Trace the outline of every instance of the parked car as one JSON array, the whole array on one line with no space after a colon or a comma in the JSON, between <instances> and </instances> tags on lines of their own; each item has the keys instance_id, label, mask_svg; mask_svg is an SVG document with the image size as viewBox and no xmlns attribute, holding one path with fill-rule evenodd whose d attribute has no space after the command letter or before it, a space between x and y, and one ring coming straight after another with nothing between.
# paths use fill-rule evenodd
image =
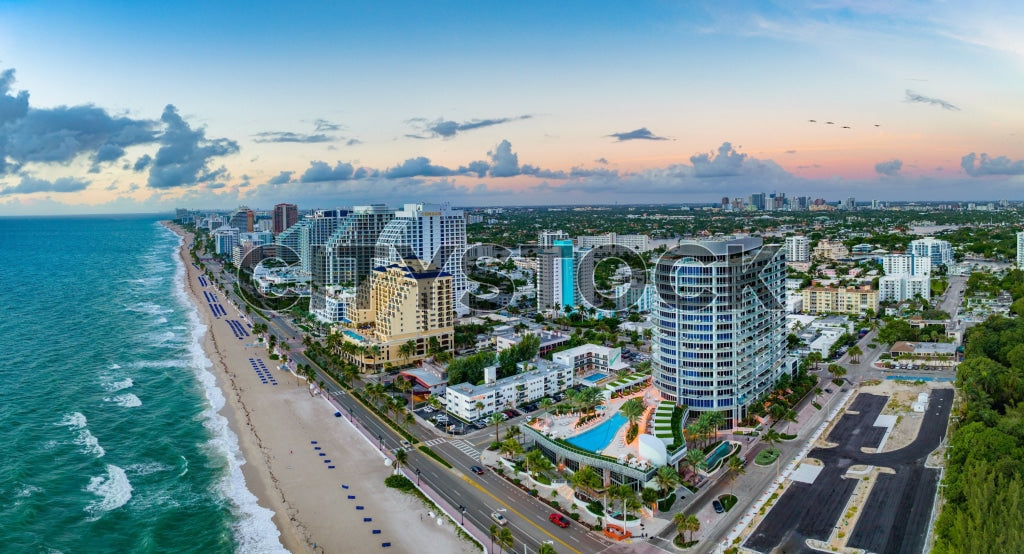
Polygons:
<instances>
[{"instance_id":1,"label":"parked car","mask_svg":"<svg viewBox=\"0 0 1024 554\"><path fill-rule=\"evenodd\" d=\"M724 510L724 506L722 504L717 498L712 501L712 505L716 513L722 513L726 510Z\"/></svg>"},{"instance_id":2,"label":"parked car","mask_svg":"<svg viewBox=\"0 0 1024 554\"><path fill-rule=\"evenodd\" d=\"M472 472L478 475L483 475L485 470L481 467L475 465L470 468Z\"/></svg>"},{"instance_id":3,"label":"parked car","mask_svg":"<svg viewBox=\"0 0 1024 554\"><path fill-rule=\"evenodd\" d=\"M507 519L501 514L497 512L492 512L490 515L491 519L498 524L503 526L507 524Z\"/></svg>"},{"instance_id":4,"label":"parked car","mask_svg":"<svg viewBox=\"0 0 1024 554\"><path fill-rule=\"evenodd\" d=\"M558 513L551 513L548 520L562 528L567 528L570 524L568 520L562 514Z\"/></svg>"}]
</instances>

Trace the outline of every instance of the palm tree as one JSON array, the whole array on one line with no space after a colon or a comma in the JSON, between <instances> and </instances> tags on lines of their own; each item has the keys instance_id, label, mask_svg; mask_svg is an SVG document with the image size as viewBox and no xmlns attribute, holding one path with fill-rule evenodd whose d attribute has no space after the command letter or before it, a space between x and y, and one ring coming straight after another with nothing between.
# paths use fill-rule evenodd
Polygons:
<instances>
[{"instance_id":1,"label":"palm tree","mask_svg":"<svg viewBox=\"0 0 1024 554\"><path fill-rule=\"evenodd\" d=\"M586 492L588 497L593 498L595 490L602 485L602 478L592 467L585 465L570 476L569 481L574 489L582 489Z\"/></svg>"},{"instance_id":2,"label":"palm tree","mask_svg":"<svg viewBox=\"0 0 1024 554\"><path fill-rule=\"evenodd\" d=\"M415 340L411 339L399 346L398 352L400 356L405 362L416 353L417 348Z\"/></svg>"},{"instance_id":3,"label":"palm tree","mask_svg":"<svg viewBox=\"0 0 1024 554\"><path fill-rule=\"evenodd\" d=\"M540 400L538 405L540 409L545 411L551 408L554 402L550 397L545 397Z\"/></svg>"},{"instance_id":4,"label":"palm tree","mask_svg":"<svg viewBox=\"0 0 1024 554\"><path fill-rule=\"evenodd\" d=\"M687 532L691 532L691 527L690 518L696 517L691 514L687 514L680 512L673 517L673 522L676 527L677 533L688 539L684 542L689 542L689 539L685 536ZM698 524L699 526L699 519Z\"/></svg>"},{"instance_id":5,"label":"palm tree","mask_svg":"<svg viewBox=\"0 0 1024 554\"><path fill-rule=\"evenodd\" d=\"M495 429L495 442L500 442L499 433L499 426L504 420L501 413L496 412L491 415L489 421L490 424L494 425Z\"/></svg>"},{"instance_id":6,"label":"palm tree","mask_svg":"<svg viewBox=\"0 0 1024 554\"><path fill-rule=\"evenodd\" d=\"M685 426L684 431L685 435L692 443L692 447L696 448L698 440L701 435L701 431L700 427L697 422L693 422Z\"/></svg>"},{"instance_id":7,"label":"palm tree","mask_svg":"<svg viewBox=\"0 0 1024 554\"><path fill-rule=\"evenodd\" d=\"M340 375L345 382L351 384L358 378L359 372L357 366L349 363L346 363L342 366Z\"/></svg>"},{"instance_id":8,"label":"palm tree","mask_svg":"<svg viewBox=\"0 0 1024 554\"><path fill-rule=\"evenodd\" d=\"M476 418L479 418L481 412L485 406L482 401L477 401L474 406L476 411Z\"/></svg>"},{"instance_id":9,"label":"palm tree","mask_svg":"<svg viewBox=\"0 0 1024 554\"><path fill-rule=\"evenodd\" d=\"M521 445L513 439L508 439L500 444L500 451L504 457L511 459L514 456L523 452L523 450Z\"/></svg>"},{"instance_id":10,"label":"palm tree","mask_svg":"<svg viewBox=\"0 0 1024 554\"><path fill-rule=\"evenodd\" d=\"M643 414L645 409L643 401L639 398L633 398L623 403L619 410L622 415L626 417L629 423L629 429L627 433L630 436L635 436L638 421Z\"/></svg>"},{"instance_id":11,"label":"palm tree","mask_svg":"<svg viewBox=\"0 0 1024 554\"><path fill-rule=\"evenodd\" d=\"M818 363L822 361L822 353L815 351L813 351L808 354L807 359L808 362L814 365L814 368L817 369Z\"/></svg>"},{"instance_id":12,"label":"palm tree","mask_svg":"<svg viewBox=\"0 0 1024 554\"><path fill-rule=\"evenodd\" d=\"M404 427L408 432L408 427L414 423L415 423L415 418L412 412L407 411L403 418Z\"/></svg>"},{"instance_id":13,"label":"palm tree","mask_svg":"<svg viewBox=\"0 0 1024 554\"><path fill-rule=\"evenodd\" d=\"M497 524L491 524L489 530L490 538L493 543L499 534L499 528Z\"/></svg>"},{"instance_id":14,"label":"palm tree","mask_svg":"<svg viewBox=\"0 0 1024 554\"><path fill-rule=\"evenodd\" d=\"M715 439L717 440L717 434L720 427L726 423L727 419L723 411L713 411L715 412L710 412L708 418L710 426L713 428L714 432Z\"/></svg>"},{"instance_id":15,"label":"palm tree","mask_svg":"<svg viewBox=\"0 0 1024 554\"><path fill-rule=\"evenodd\" d=\"M797 411L790 409L785 412L783 418L787 423L786 430L788 434L789 428L789 423L797 423Z\"/></svg>"},{"instance_id":16,"label":"palm tree","mask_svg":"<svg viewBox=\"0 0 1024 554\"><path fill-rule=\"evenodd\" d=\"M547 461L547 459L539 449L533 449L528 452L525 457L527 472L531 475L535 476L540 467L543 463L541 460Z\"/></svg>"},{"instance_id":17,"label":"palm tree","mask_svg":"<svg viewBox=\"0 0 1024 554\"><path fill-rule=\"evenodd\" d=\"M692 541L692 534L700 530L701 525L699 519L696 515L692 514L688 514L685 521L685 525L686 529L690 534L690 541Z\"/></svg>"},{"instance_id":18,"label":"palm tree","mask_svg":"<svg viewBox=\"0 0 1024 554\"><path fill-rule=\"evenodd\" d=\"M540 545L538 549L537 554L558 554L552 544L545 542Z\"/></svg>"},{"instance_id":19,"label":"palm tree","mask_svg":"<svg viewBox=\"0 0 1024 554\"><path fill-rule=\"evenodd\" d=\"M672 466L667 465L659 467L654 477L655 483L658 489L661 494L661 498L667 498L671 492L678 488L680 481L678 473Z\"/></svg>"},{"instance_id":20,"label":"palm tree","mask_svg":"<svg viewBox=\"0 0 1024 554\"><path fill-rule=\"evenodd\" d=\"M863 354L862 349L858 345L854 345L848 349L848 353L854 363L860 363L860 358Z\"/></svg>"},{"instance_id":21,"label":"palm tree","mask_svg":"<svg viewBox=\"0 0 1024 554\"><path fill-rule=\"evenodd\" d=\"M510 529L504 527L500 529L497 537L497 541L500 546L505 549L512 549L515 543L513 535Z\"/></svg>"},{"instance_id":22,"label":"palm tree","mask_svg":"<svg viewBox=\"0 0 1024 554\"><path fill-rule=\"evenodd\" d=\"M374 344L366 348L366 352L371 358L371 364L376 371L376 364L378 359L382 352L380 345Z\"/></svg>"},{"instance_id":23,"label":"palm tree","mask_svg":"<svg viewBox=\"0 0 1024 554\"><path fill-rule=\"evenodd\" d=\"M730 480L733 485L737 477L746 473L743 462L736 456L729 457L728 472L730 476Z\"/></svg>"},{"instance_id":24,"label":"palm tree","mask_svg":"<svg viewBox=\"0 0 1024 554\"><path fill-rule=\"evenodd\" d=\"M701 451L696 449L692 449L687 451L685 459L686 463L690 466L695 477L697 475L697 471L706 467L706 459L704 453Z\"/></svg>"},{"instance_id":25,"label":"palm tree","mask_svg":"<svg viewBox=\"0 0 1024 554\"><path fill-rule=\"evenodd\" d=\"M829 373L833 376L833 381L836 382L847 373L847 370L840 365L835 363L829 364L828 369Z\"/></svg>"},{"instance_id":26,"label":"palm tree","mask_svg":"<svg viewBox=\"0 0 1024 554\"><path fill-rule=\"evenodd\" d=\"M410 410L412 403L412 396L411 392L413 388L412 382L403 378L399 378L394 381L395 388L404 394L408 392L409 393L409 398Z\"/></svg>"},{"instance_id":27,"label":"palm tree","mask_svg":"<svg viewBox=\"0 0 1024 554\"><path fill-rule=\"evenodd\" d=\"M773 428L769 428L766 432L763 437L765 441L769 444L770 449L774 450L774 444L782 439L781 435Z\"/></svg>"},{"instance_id":28,"label":"palm tree","mask_svg":"<svg viewBox=\"0 0 1024 554\"><path fill-rule=\"evenodd\" d=\"M400 468L404 465L408 463L408 452L403 449L397 449L394 453L394 471L396 474L400 473Z\"/></svg>"}]
</instances>

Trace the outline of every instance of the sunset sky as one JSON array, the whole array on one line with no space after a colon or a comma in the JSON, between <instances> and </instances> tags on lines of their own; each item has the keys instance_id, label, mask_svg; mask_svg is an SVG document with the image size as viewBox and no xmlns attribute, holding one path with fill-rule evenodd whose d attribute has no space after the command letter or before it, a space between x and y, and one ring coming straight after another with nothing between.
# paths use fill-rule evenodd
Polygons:
<instances>
[{"instance_id":1,"label":"sunset sky","mask_svg":"<svg viewBox=\"0 0 1024 554\"><path fill-rule=\"evenodd\" d=\"M1020 2L666 2L304 2L300 3L216 2L0 2L0 214L155 212L175 208L265 208L282 201L305 208L447 200L462 206L592 203L687 203L775 191L838 200L854 195L858 200L1024 200L1024 8Z\"/></svg>"}]
</instances>

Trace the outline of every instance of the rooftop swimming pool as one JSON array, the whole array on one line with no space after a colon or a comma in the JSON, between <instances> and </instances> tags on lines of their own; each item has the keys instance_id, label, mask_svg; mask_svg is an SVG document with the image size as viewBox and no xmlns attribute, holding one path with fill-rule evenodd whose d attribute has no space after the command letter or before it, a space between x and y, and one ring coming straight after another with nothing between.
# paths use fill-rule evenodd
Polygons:
<instances>
[{"instance_id":1,"label":"rooftop swimming pool","mask_svg":"<svg viewBox=\"0 0 1024 554\"><path fill-rule=\"evenodd\" d=\"M357 333L353 331L349 330L343 330L343 333L347 336L356 340L361 341L365 341L365 338Z\"/></svg>"},{"instance_id":2,"label":"rooftop swimming pool","mask_svg":"<svg viewBox=\"0 0 1024 554\"><path fill-rule=\"evenodd\" d=\"M595 384L606 376L602 375L604 374L597 373L582 378L582 380L586 381L590 383Z\"/></svg>"},{"instance_id":3,"label":"rooftop swimming pool","mask_svg":"<svg viewBox=\"0 0 1024 554\"><path fill-rule=\"evenodd\" d=\"M611 418L597 426L579 435L567 438L566 441L573 445L591 452L598 452L606 448L622 426L627 423L627 419L621 414L617 412Z\"/></svg>"}]
</instances>

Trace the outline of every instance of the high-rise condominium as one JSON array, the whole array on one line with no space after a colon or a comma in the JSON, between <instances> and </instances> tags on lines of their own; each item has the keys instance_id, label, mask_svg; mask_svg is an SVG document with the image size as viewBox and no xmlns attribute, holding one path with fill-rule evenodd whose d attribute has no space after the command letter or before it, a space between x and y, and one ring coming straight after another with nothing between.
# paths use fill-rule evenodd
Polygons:
<instances>
[{"instance_id":1,"label":"high-rise condominium","mask_svg":"<svg viewBox=\"0 0 1024 554\"><path fill-rule=\"evenodd\" d=\"M730 237L716 240L686 241L658 261L653 275L658 297L654 301L653 382L665 397L699 412L723 411L732 422L747 416L748 407L774 384L786 369L786 326L784 305L785 253L780 246L765 246L759 237Z\"/></svg>"}]
</instances>

